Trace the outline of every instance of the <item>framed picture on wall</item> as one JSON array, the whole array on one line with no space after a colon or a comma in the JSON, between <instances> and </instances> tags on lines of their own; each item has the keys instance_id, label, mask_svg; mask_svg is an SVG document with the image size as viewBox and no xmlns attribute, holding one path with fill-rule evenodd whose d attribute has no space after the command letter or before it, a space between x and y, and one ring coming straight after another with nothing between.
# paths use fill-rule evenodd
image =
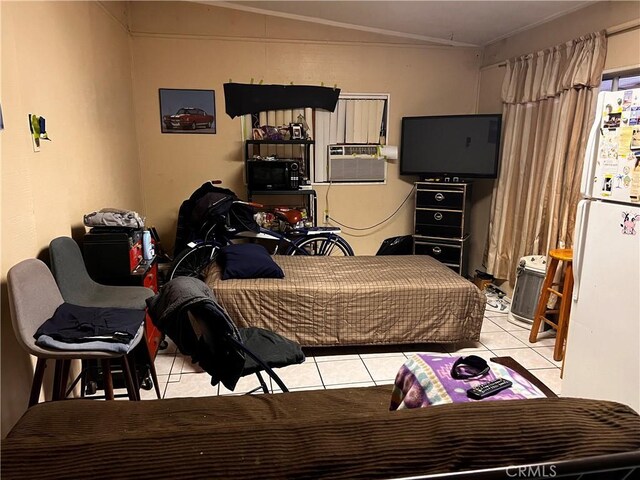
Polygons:
<instances>
[{"instance_id":1,"label":"framed picture on wall","mask_svg":"<svg viewBox=\"0 0 640 480\"><path fill-rule=\"evenodd\" d=\"M179 89L159 89L160 116L162 133L182 133L205 134L216 134L215 96L215 90Z\"/></svg>"}]
</instances>

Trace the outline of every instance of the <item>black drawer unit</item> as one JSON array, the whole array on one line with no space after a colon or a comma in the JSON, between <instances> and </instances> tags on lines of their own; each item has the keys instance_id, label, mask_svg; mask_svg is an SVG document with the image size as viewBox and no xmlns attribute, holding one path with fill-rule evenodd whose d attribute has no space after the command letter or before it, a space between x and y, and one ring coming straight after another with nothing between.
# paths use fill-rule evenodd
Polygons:
<instances>
[{"instance_id":1,"label":"black drawer unit","mask_svg":"<svg viewBox=\"0 0 640 480\"><path fill-rule=\"evenodd\" d=\"M464 189L445 191L440 187L436 188L424 187L417 190L416 203L416 207L423 207L445 209L462 210L464 205L464 197L465 193Z\"/></svg>"},{"instance_id":2,"label":"black drawer unit","mask_svg":"<svg viewBox=\"0 0 640 480\"><path fill-rule=\"evenodd\" d=\"M457 273L461 274L465 271L468 252L467 244L468 238L459 241L457 240L439 239L431 237L423 237L416 235L414 238L414 254L419 255L428 255L438 260L452 269Z\"/></svg>"},{"instance_id":3,"label":"black drawer unit","mask_svg":"<svg viewBox=\"0 0 640 480\"><path fill-rule=\"evenodd\" d=\"M415 234L451 238L462 238L464 234L463 229L463 211L440 210L427 208L423 208L417 207L415 214Z\"/></svg>"},{"instance_id":4,"label":"black drawer unit","mask_svg":"<svg viewBox=\"0 0 640 480\"><path fill-rule=\"evenodd\" d=\"M414 222L414 254L432 256L448 266L461 275L466 276L466 263L469 235L468 229L470 204L469 200L471 185L464 183L426 182L416 182L416 202Z\"/></svg>"}]
</instances>

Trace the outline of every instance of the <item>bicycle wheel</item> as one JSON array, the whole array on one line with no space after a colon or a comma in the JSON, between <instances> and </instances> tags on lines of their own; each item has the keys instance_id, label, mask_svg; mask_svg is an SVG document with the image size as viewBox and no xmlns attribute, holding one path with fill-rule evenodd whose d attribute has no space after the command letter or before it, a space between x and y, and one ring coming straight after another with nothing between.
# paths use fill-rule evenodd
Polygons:
<instances>
[{"instance_id":1,"label":"bicycle wheel","mask_svg":"<svg viewBox=\"0 0 640 480\"><path fill-rule=\"evenodd\" d=\"M185 250L174 260L169 276L169 280L179 276L188 276L203 279L204 275L206 269L213 260L218 250L217 246L211 243L201 243L192 248Z\"/></svg>"},{"instance_id":2,"label":"bicycle wheel","mask_svg":"<svg viewBox=\"0 0 640 480\"><path fill-rule=\"evenodd\" d=\"M293 246L287 251L287 255L309 255L332 256L353 256L354 252L346 240L336 235L314 235L305 237L300 240L295 241Z\"/></svg>"}]
</instances>

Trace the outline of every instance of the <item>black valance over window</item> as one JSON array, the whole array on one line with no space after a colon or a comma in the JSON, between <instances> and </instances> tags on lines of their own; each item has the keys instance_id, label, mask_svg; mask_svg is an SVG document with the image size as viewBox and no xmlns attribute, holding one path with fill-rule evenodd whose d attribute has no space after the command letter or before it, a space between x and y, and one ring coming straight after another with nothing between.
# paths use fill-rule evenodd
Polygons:
<instances>
[{"instance_id":1,"label":"black valance over window","mask_svg":"<svg viewBox=\"0 0 640 480\"><path fill-rule=\"evenodd\" d=\"M305 108L318 108L334 112L341 89L325 87L298 85L268 85L225 83L224 88L226 113L232 118L240 115L263 111L284 109Z\"/></svg>"}]
</instances>

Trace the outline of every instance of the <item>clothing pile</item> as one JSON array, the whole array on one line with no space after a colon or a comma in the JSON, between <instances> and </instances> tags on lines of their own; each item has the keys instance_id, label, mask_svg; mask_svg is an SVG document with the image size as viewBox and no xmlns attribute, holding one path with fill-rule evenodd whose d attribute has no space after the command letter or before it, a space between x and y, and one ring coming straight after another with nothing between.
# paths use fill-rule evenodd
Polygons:
<instances>
[{"instance_id":1,"label":"clothing pile","mask_svg":"<svg viewBox=\"0 0 640 480\"><path fill-rule=\"evenodd\" d=\"M145 311L133 309L87 307L63 303L56 310L53 316L42 324L35 333L36 345L46 348L75 351L100 351L127 354L143 334Z\"/></svg>"},{"instance_id":2,"label":"clothing pile","mask_svg":"<svg viewBox=\"0 0 640 480\"><path fill-rule=\"evenodd\" d=\"M84 215L84 225L88 227L122 227L139 229L144 227L144 219L138 213L134 211L111 208L103 208L101 210Z\"/></svg>"}]
</instances>

